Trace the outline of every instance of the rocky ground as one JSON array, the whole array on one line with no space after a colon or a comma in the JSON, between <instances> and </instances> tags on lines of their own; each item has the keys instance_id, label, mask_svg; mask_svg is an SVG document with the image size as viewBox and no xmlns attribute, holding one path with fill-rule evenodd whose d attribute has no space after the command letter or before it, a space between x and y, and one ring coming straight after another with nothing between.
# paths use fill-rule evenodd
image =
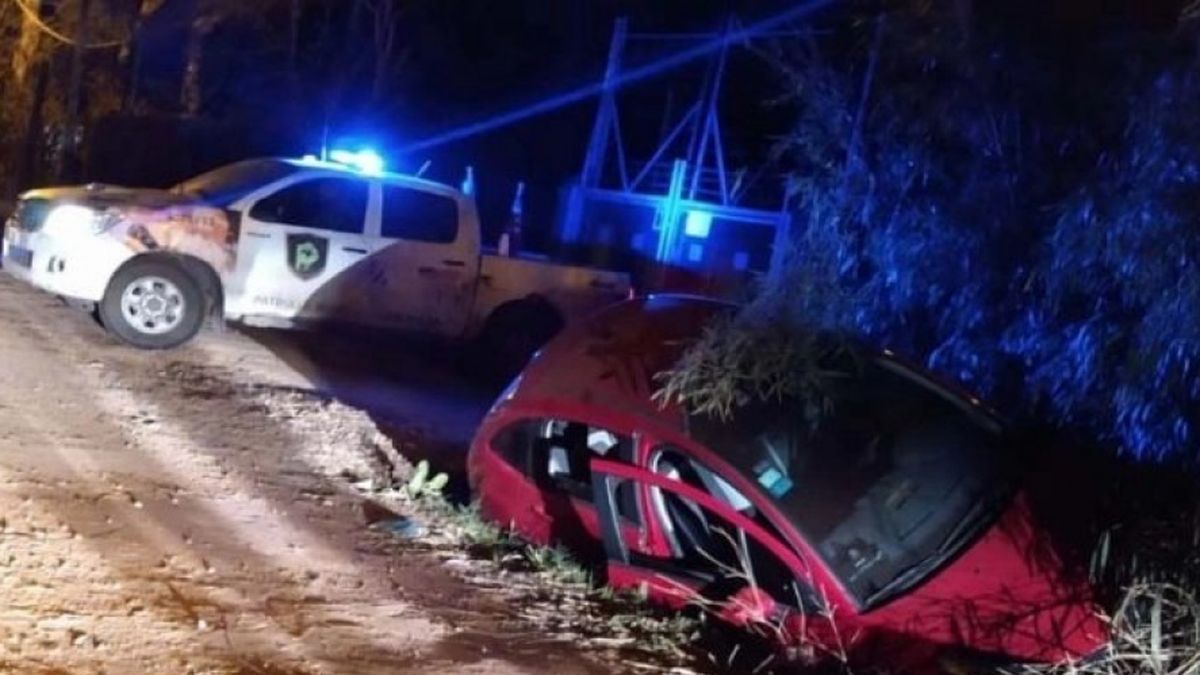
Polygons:
<instances>
[{"instance_id":1,"label":"rocky ground","mask_svg":"<svg viewBox=\"0 0 1200 675\"><path fill-rule=\"evenodd\" d=\"M397 486L415 457L431 457L439 468L461 462L461 449L490 394L432 373L424 356L406 360L395 343L374 351L329 342L323 338L235 332L208 335L182 350L142 353L117 345L85 315L0 275L0 672L41 673L570 673L686 671L694 663L671 644L676 627L646 619L646 634L631 633L630 620L605 613L579 584L555 583L555 574L510 552L468 556L452 527L406 500ZM409 541L370 524L399 515L418 515L430 534ZM343 352L340 370L313 354ZM392 381L357 376L389 372L407 374Z\"/></svg>"}]
</instances>

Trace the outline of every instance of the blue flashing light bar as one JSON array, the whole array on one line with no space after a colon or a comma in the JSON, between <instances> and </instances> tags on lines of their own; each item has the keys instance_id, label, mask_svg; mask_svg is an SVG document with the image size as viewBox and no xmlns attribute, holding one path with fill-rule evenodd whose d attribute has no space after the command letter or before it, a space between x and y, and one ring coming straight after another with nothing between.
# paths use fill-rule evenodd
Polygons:
<instances>
[{"instance_id":1,"label":"blue flashing light bar","mask_svg":"<svg viewBox=\"0 0 1200 675\"><path fill-rule=\"evenodd\" d=\"M331 161L340 164L353 168L366 175L380 175L385 172L386 164L383 158L373 150L365 148L357 151L351 151L340 149L331 151L329 157Z\"/></svg>"}]
</instances>

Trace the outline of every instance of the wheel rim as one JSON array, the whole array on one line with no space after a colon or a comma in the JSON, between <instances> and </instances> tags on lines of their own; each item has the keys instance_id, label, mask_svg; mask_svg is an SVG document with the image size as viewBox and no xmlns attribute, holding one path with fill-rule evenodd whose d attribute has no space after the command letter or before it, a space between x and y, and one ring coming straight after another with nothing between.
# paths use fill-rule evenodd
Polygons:
<instances>
[{"instance_id":1,"label":"wheel rim","mask_svg":"<svg viewBox=\"0 0 1200 675\"><path fill-rule=\"evenodd\" d=\"M127 286L122 294L121 303L122 316L127 323L138 332L149 335L162 335L170 332L180 325L187 309L187 304L183 294L177 285L167 279L156 276L147 276L136 279Z\"/></svg>"}]
</instances>

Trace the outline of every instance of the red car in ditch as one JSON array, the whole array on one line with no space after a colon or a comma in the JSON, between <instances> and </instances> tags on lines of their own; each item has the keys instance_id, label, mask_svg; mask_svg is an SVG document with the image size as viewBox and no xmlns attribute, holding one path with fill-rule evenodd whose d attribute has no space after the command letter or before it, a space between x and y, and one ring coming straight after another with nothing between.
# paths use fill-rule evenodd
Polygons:
<instances>
[{"instance_id":1,"label":"red car in ditch","mask_svg":"<svg viewBox=\"0 0 1200 675\"><path fill-rule=\"evenodd\" d=\"M983 405L884 353L867 360L858 375L839 385L834 411L813 428L794 402L749 405L725 422L654 402L655 374L671 366L711 319L732 309L724 303L677 296L653 296L616 305L570 327L546 346L494 405L469 450L469 477L485 516L540 544L561 543L606 566L610 586L643 588L653 600L677 606L701 604L728 621L765 629L778 640L811 653L917 671L946 656L984 662L1059 662L1100 654L1108 642L1108 624L1099 618L1087 582L1068 568L1037 521L1010 457L1003 426Z\"/></svg>"}]
</instances>

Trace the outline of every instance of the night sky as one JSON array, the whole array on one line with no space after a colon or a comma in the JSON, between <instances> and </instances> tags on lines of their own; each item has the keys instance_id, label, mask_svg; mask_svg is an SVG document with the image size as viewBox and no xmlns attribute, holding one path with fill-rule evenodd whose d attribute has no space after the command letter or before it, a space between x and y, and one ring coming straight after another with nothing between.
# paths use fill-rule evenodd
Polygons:
<instances>
[{"instance_id":1,"label":"night sky","mask_svg":"<svg viewBox=\"0 0 1200 675\"><path fill-rule=\"evenodd\" d=\"M474 166L486 229L494 232L503 220L516 181L529 182L527 219L535 235L550 227L560 187L576 175L582 163L595 109L595 99L411 157L395 157L396 149L452 129L600 79L615 18L628 15L632 32L675 32L716 31L731 13L748 23L797 5L783 0L595 0L588 2L521 0L499 3L489 0L426 1L405 4L398 41L405 56L386 101L366 101L365 84L328 53L330 46L315 15L305 22L302 90L297 109L281 109L287 72L280 53L266 48L263 32L287 25L286 16L270 16L258 27L234 23L215 34L205 55L211 112L261 130L258 147L291 156L318 150L327 128L333 140L376 145L393 155L394 169L413 170L430 160L429 177L457 184L467 164ZM1159 26L1178 13L1180 0L1007 0L1001 3L976 0L976 14L1065 51L1106 26ZM721 106L730 168L762 166L771 143L788 129L789 109L768 105L781 91L781 84L761 59L745 50L735 50ZM676 115L694 98L705 64L701 63L623 92L622 120L631 159L646 159L662 127L669 94L674 93ZM169 108L176 98L190 0L173 0L142 38L144 97L158 108ZM679 42L652 45L635 41L627 53L627 61L641 64L685 45ZM819 15L818 22L837 22L846 2ZM225 155L245 150L236 143Z\"/></svg>"},{"instance_id":2,"label":"night sky","mask_svg":"<svg viewBox=\"0 0 1200 675\"><path fill-rule=\"evenodd\" d=\"M629 16L631 33L717 31L731 11L749 22L791 3L769 2L611 2L577 3L525 0L507 5L510 11L498 12L493 4L475 2L445 3L443 11L431 14L414 36L414 52L403 87L403 98L415 103L401 112L394 129L404 144L499 112L523 106L601 78L616 17ZM458 180L466 163L476 165L482 208L492 222L501 215L516 180L529 181L530 217L534 231L543 231L553 219L558 188L580 170L592 125L596 100L590 101L433 151L431 174L442 180ZM771 138L785 130L787 121L765 104L778 93L778 85L759 57L740 50L735 55L722 104L729 140L730 164L761 164ZM705 62L624 91L621 100L622 124L632 159L647 159L662 128L669 90L674 89L676 115L696 97ZM627 64L636 65L691 44L676 42L656 43L632 40L626 53ZM420 166L424 156L409 159ZM477 14L463 8L477 6Z\"/></svg>"},{"instance_id":3,"label":"night sky","mask_svg":"<svg viewBox=\"0 0 1200 675\"><path fill-rule=\"evenodd\" d=\"M504 221L516 181L527 181L527 219L534 241L551 226L560 187L579 173L595 113L595 99L409 157L396 156L396 150L453 128L542 100L555 94L598 81L603 74L615 18L628 15L631 32L715 32L732 13L749 22L795 5L781 1L732 2L708 0L558 2L519 0L501 4L486 0L408 3L397 41L404 56L385 101L367 101L364 73L348 74L342 61L331 57L319 14L311 14L304 24L303 95L298 109L283 109L287 68L280 51L264 46L287 21L286 15L268 16L261 26L230 22L209 39L205 56L207 114L260 130L252 145L257 151L295 155L319 150L327 127L334 144L374 144L392 156L394 169L411 172L430 160L429 177L458 184L468 164L474 167L486 230L497 231ZM761 165L772 138L786 130L787 112L767 107L766 102L778 93L778 84L759 56L735 49L722 103L731 167ZM701 62L622 93L622 121L631 161L648 159L662 128L669 95L674 97L674 118L695 99L706 63ZM176 0L157 15L139 43L143 60L141 97L155 108L168 110L177 103L190 0ZM658 44L632 40L625 57L628 65L642 64L695 43L672 41ZM222 163L249 146L242 142L211 152L191 164ZM341 26L345 19L335 14L332 24Z\"/></svg>"}]
</instances>

